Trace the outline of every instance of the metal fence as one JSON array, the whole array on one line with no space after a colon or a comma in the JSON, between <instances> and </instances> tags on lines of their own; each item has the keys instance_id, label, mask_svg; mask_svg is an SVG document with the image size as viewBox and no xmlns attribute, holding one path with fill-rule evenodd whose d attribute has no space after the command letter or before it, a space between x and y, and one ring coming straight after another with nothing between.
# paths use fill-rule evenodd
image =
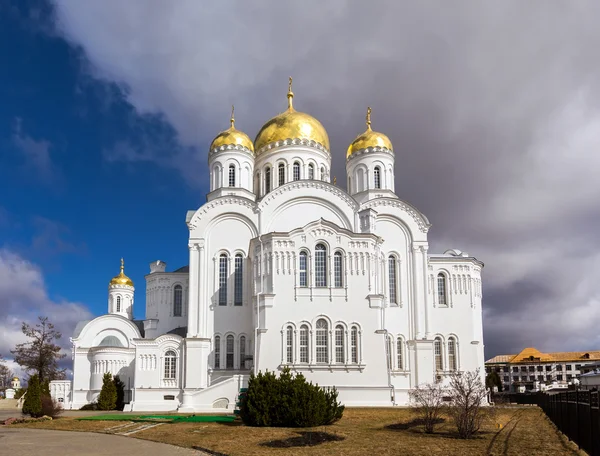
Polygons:
<instances>
[{"instance_id":1,"label":"metal fence","mask_svg":"<svg viewBox=\"0 0 600 456\"><path fill-rule=\"evenodd\" d=\"M537 394L538 404L559 430L582 449L592 456L600 456L600 421L599 392L579 391L571 391L552 394Z\"/></svg>"}]
</instances>

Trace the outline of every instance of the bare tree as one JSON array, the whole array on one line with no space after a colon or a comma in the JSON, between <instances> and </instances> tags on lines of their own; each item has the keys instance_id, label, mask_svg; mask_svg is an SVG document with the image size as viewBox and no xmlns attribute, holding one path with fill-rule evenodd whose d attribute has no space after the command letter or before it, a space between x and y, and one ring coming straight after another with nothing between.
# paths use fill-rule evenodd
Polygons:
<instances>
[{"instance_id":1,"label":"bare tree","mask_svg":"<svg viewBox=\"0 0 600 456\"><path fill-rule=\"evenodd\" d=\"M10 386L10 383L13 377L13 373L10 369L4 362L4 360L1 354L0 355L0 388L6 388Z\"/></svg>"},{"instance_id":2,"label":"bare tree","mask_svg":"<svg viewBox=\"0 0 600 456\"><path fill-rule=\"evenodd\" d=\"M29 372L33 372L39 376L40 382L61 379L64 377L64 369L59 369L58 365L58 361L67 355L60 353L61 347L54 342L62 337L60 332L54 329L54 325L48 321L48 317L39 317L39 323L33 326L23 322L22 327L22 331L30 340L27 342L16 345L15 349L10 351L14 356L14 361Z\"/></svg>"},{"instance_id":3,"label":"bare tree","mask_svg":"<svg viewBox=\"0 0 600 456\"><path fill-rule=\"evenodd\" d=\"M441 422L441 415L444 409L443 391L439 384L430 384L432 383L418 386L409 392L412 406L424 424L426 433L433 433L435 424Z\"/></svg>"},{"instance_id":4,"label":"bare tree","mask_svg":"<svg viewBox=\"0 0 600 456\"><path fill-rule=\"evenodd\" d=\"M448 409L448 413L453 420L457 428L459 436L464 439L468 439L478 432L485 417L483 407L486 403L487 392L485 386L482 382L478 369L474 371L460 372L454 372L450 378L450 383L448 392L452 399L451 405Z\"/></svg>"}]
</instances>

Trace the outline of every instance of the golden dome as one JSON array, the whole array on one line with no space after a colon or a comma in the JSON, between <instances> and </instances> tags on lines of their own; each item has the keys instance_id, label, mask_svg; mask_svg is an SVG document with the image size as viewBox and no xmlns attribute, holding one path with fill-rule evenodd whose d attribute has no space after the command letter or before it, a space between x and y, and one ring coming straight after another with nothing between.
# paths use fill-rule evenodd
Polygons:
<instances>
[{"instance_id":1,"label":"golden dome","mask_svg":"<svg viewBox=\"0 0 600 456\"><path fill-rule=\"evenodd\" d=\"M221 146L234 145L240 145L254 152L254 147L250 138L244 133L236 129L235 128L234 108L232 105L232 112L230 120L230 128L219 133L212 142L210 148L211 151Z\"/></svg>"},{"instance_id":2,"label":"golden dome","mask_svg":"<svg viewBox=\"0 0 600 456\"><path fill-rule=\"evenodd\" d=\"M371 128L371 108L368 106L366 120L367 130L355 139L348 148L347 153L347 158L351 156L354 152L371 147L377 147L389 149L391 151L393 150L391 141L389 139L385 134L373 131Z\"/></svg>"},{"instance_id":3,"label":"golden dome","mask_svg":"<svg viewBox=\"0 0 600 456\"><path fill-rule=\"evenodd\" d=\"M19 378L15 376L15 378L14 376L12 380L15 381L19 381Z\"/></svg>"},{"instance_id":4,"label":"golden dome","mask_svg":"<svg viewBox=\"0 0 600 456\"><path fill-rule=\"evenodd\" d=\"M288 95L288 109L284 112L274 117L264 124L258 133L254 143L256 152L264 146L273 142L289 139L302 139L315 141L320 144L329 151L330 147L329 139L326 131L322 124L316 119L308 114L296 111L293 107L293 93L291 89L292 79L290 76Z\"/></svg>"},{"instance_id":5,"label":"golden dome","mask_svg":"<svg viewBox=\"0 0 600 456\"><path fill-rule=\"evenodd\" d=\"M125 260L121 259L121 263L120 272L118 275L111 279L109 286L112 285L125 285L133 287L134 285L131 279L124 274L124 261Z\"/></svg>"}]
</instances>

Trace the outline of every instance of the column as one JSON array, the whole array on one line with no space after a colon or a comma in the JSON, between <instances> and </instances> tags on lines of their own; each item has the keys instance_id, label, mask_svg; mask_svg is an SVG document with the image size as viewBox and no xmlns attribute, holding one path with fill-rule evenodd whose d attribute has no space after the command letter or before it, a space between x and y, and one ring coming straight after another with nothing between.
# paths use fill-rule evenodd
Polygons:
<instances>
[{"instance_id":1,"label":"column","mask_svg":"<svg viewBox=\"0 0 600 456\"><path fill-rule=\"evenodd\" d=\"M428 340L430 337L430 324L429 305L427 292L427 256L428 246L422 246L420 247L422 266L422 280L423 290L422 294L424 305L425 329L425 336Z\"/></svg>"},{"instance_id":2,"label":"column","mask_svg":"<svg viewBox=\"0 0 600 456\"><path fill-rule=\"evenodd\" d=\"M189 278L189 291L188 328L187 337L195 337L198 333L198 311L199 285L198 281L199 261L199 245L195 243L190 243L189 246L190 255Z\"/></svg>"}]
</instances>

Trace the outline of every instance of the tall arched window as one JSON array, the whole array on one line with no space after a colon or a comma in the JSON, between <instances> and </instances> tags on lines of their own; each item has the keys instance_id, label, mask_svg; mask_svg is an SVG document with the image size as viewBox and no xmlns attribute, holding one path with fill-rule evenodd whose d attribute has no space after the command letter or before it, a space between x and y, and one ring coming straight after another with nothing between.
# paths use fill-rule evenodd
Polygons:
<instances>
[{"instance_id":1,"label":"tall arched window","mask_svg":"<svg viewBox=\"0 0 600 456\"><path fill-rule=\"evenodd\" d=\"M337 325L335 332L335 354L336 362L341 364L345 363L345 342L344 344L345 339L344 328L342 325Z\"/></svg>"},{"instance_id":2,"label":"tall arched window","mask_svg":"<svg viewBox=\"0 0 600 456\"><path fill-rule=\"evenodd\" d=\"M292 362L293 364L293 330L292 326L288 326L286 330L286 362L291 364Z\"/></svg>"},{"instance_id":3,"label":"tall arched window","mask_svg":"<svg viewBox=\"0 0 600 456\"><path fill-rule=\"evenodd\" d=\"M316 363L328 363L328 322L324 319L319 319L316 324L316 341L315 345L316 351Z\"/></svg>"},{"instance_id":4,"label":"tall arched window","mask_svg":"<svg viewBox=\"0 0 600 456\"><path fill-rule=\"evenodd\" d=\"M234 305L241 306L243 301L243 258L241 254L237 254L235 257L234 287Z\"/></svg>"},{"instance_id":5,"label":"tall arched window","mask_svg":"<svg viewBox=\"0 0 600 456\"><path fill-rule=\"evenodd\" d=\"M231 164L230 166L229 164L229 187L235 187L236 180L236 176L235 165Z\"/></svg>"},{"instance_id":6,"label":"tall arched window","mask_svg":"<svg viewBox=\"0 0 600 456\"><path fill-rule=\"evenodd\" d=\"M320 172L320 177L321 181L325 181L325 168L323 167L321 167Z\"/></svg>"},{"instance_id":7,"label":"tall arched window","mask_svg":"<svg viewBox=\"0 0 600 456\"><path fill-rule=\"evenodd\" d=\"M285 184L285 165L282 163L281 162L278 166L278 185L280 186L284 184Z\"/></svg>"},{"instance_id":8,"label":"tall arched window","mask_svg":"<svg viewBox=\"0 0 600 456\"><path fill-rule=\"evenodd\" d=\"M293 167L293 180L295 181L300 180L300 163L298 162L294 162Z\"/></svg>"},{"instance_id":9,"label":"tall arched window","mask_svg":"<svg viewBox=\"0 0 600 456\"><path fill-rule=\"evenodd\" d=\"M343 287L343 275L342 258L342 253L338 251L334 253L334 287Z\"/></svg>"},{"instance_id":10,"label":"tall arched window","mask_svg":"<svg viewBox=\"0 0 600 456\"><path fill-rule=\"evenodd\" d=\"M215 165L213 169L213 182L214 186L213 190L217 189L221 187L221 168L219 165Z\"/></svg>"},{"instance_id":11,"label":"tall arched window","mask_svg":"<svg viewBox=\"0 0 600 456\"><path fill-rule=\"evenodd\" d=\"M300 363L309 363L309 331L307 325L302 325L300 328L299 347L300 351L299 356L300 354Z\"/></svg>"},{"instance_id":12,"label":"tall arched window","mask_svg":"<svg viewBox=\"0 0 600 456\"><path fill-rule=\"evenodd\" d=\"M447 286L446 277L443 273L439 273L437 277L437 282L438 304L440 305L447 305Z\"/></svg>"},{"instance_id":13,"label":"tall arched window","mask_svg":"<svg viewBox=\"0 0 600 456\"><path fill-rule=\"evenodd\" d=\"M379 166L376 166L374 169L374 185L375 189L381 189L381 171Z\"/></svg>"},{"instance_id":14,"label":"tall arched window","mask_svg":"<svg viewBox=\"0 0 600 456\"><path fill-rule=\"evenodd\" d=\"M307 256L307 251L301 251L299 255L299 287L308 287L307 280L307 267L308 263Z\"/></svg>"},{"instance_id":15,"label":"tall arched window","mask_svg":"<svg viewBox=\"0 0 600 456\"><path fill-rule=\"evenodd\" d=\"M164 364L164 379L176 379L177 359L176 353L171 350L165 353Z\"/></svg>"},{"instance_id":16,"label":"tall arched window","mask_svg":"<svg viewBox=\"0 0 600 456\"><path fill-rule=\"evenodd\" d=\"M456 346L456 341L454 337L450 337L448 340L448 367L450 371L456 371L457 369Z\"/></svg>"},{"instance_id":17,"label":"tall arched window","mask_svg":"<svg viewBox=\"0 0 600 456\"><path fill-rule=\"evenodd\" d=\"M219 305L225 306L227 303L227 285L228 263L228 258L226 254L221 254L219 260Z\"/></svg>"},{"instance_id":18,"label":"tall arched window","mask_svg":"<svg viewBox=\"0 0 600 456\"><path fill-rule=\"evenodd\" d=\"M358 328L354 325L351 329L351 362L354 363L358 363Z\"/></svg>"},{"instance_id":19,"label":"tall arched window","mask_svg":"<svg viewBox=\"0 0 600 456\"><path fill-rule=\"evenodd\" d=\"M402 370L404 370L404 347L403 340L400 336L397 339L397 369Z\"/></svg>"},{"instance_id":20,"label":"tall arched window","mask_svg":"<svg viewBox=\"0 0 600 456\"><path fill-rule=\"evenodd\" d=\"M315 248L315 285L318 287L323 287L327 286L327 251L325 245L321 244L317 244Z\"/></svg>"},{"instance_id":21,"label":"tall arched window","mask_svg":"<svg viewBox=\"0 0 600 456\"><path fill-rule=\"evenodd\" d=\"M177 285L174 287L173 306L173 315L178 317L182 316L182 302L183 298L182 287L181 285Z\"/></svg>"},{"instance_id":22,"label":"tall arched window","mask_svg":"<svg viewBox=\"0 0 600 456\"><path fill-rule=\"evenodd\" d=\"M389 302L392 304L397 304L398 300L397 299L398 296L397 291L397 277L396 258L393 254L388 257L388 271L389 293Z\"/></svg>"},{"instance_id":23,"label":"tall arched window","mask_svg":"<svg viewBox=\"0 0 600 456\"><path fill-rule=\"evenodd\" d=\"M116 312L121 312L121 296L117 296L116 303Z\"/></svg>"},{"instance_id":24,"label":"tall arched window","mask_svg":"<svg viewBox=\"0 0 600 456\"><path fill-rule=\"evenodd\" d=\"M260 176L260 172L257 172L254 179L254 191L256 195L260 195L260 181L261 183Z\"/></svg>"},{"instance_id":25,"label":"tall arched window","mask_svg":"<svg viewBox=\"0 0 600 456\"><path fill-rule=\"evenodd\" d=\"M313 180L314 178L314 166L313 164L309 164L308 167L308 179Z\"/></svg>"},{"instance_id":26,"label":"tall arched window","mask_svg":"<svg viewBox=\"0 0 600 456\"><path fill-rule=\"evenodd\" d=\"M265 177L264 175L265 183L265 194L269 193L271 190L271 168L269 167L268 166L265 170Z\"/></svg>"},{"instance_id":27,"label":"tall arched window","mask_svg":"<svg viewBox=\"0 0 600 456\"><path fill-rule=\"evenodd\" d=\"M434 340L434 349L435 365L435 369L438 371L442 371L443 369L442 344L442 341L440 337L436 337Z\"/></svg>"},{"instance_id":28,"label":"tall arched window","mask_svg":"<svg viewBox=\"0 0 600 456\"><path fill-rule=\"evenodd\" d=\"M229 369L233 369L234 365L234 336L232 335L228 335L226 339L226 368Z\"/></svg>"},{"instance_id":29,"label":"tall arched window","mask_svg":"<svg viewBox=\"0 0 600 456\"><path fill-rule=\"evenodd\" d=\"M221 346L220 337L221 336L215 336L214 355L214 369L220 369Z\"/></svg>"},{"instance_id":30,"label":"tall arched window","mask_svg":"<svg viewBox=\"0 0 600 456\"><path fill-rule=\"evenodd\" d=\"M239 347L240 365L240 369L245 369L246 349L246 337L244 336L240 336L239 343Z\"/></svg>"},{"instance_id":31,"label":"tall arched window","mask_svg":"<svg viewBox=\"0 0 600 456\"><path fill-rule=\"evenodd\" d=\"M387 334L386 339L386 347L387 361L388 369L392 370L393 368L393 341L391 336Z\"/></svg>"}]
</instances>

